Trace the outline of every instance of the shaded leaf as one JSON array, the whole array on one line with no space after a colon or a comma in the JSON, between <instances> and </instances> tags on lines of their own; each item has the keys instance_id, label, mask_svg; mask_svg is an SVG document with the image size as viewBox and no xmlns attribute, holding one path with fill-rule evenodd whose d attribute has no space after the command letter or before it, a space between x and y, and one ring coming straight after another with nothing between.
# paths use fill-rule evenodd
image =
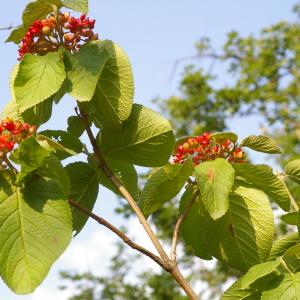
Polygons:
<instances>
[{"instance_id":1,"label":"shaded leaf","mask_svg":"<svg viewBox=\"0 0 300 300\"><path fill-rule=\"evenodd\" d=\"M139 205L142 211L146 216L151 214L160 208L168 201L175 197L182 189L186 183L187 179L192 175L194 167L193 161L189 159L183 164L168 164L160 168L153 173L148 179L146 183L142 192L140 201Z\"/></svg>"},{"instance_id":2,"label":"shaded leaf","mask_svg":"<svg viewBox=\"0 0 300 300\"><path fill-rule=\"evenodd\" d=\"M300 184L300 159L296 159L288 163L285 167L285 172L288 176L290 178L295 181L295 182Z\"/></svg>"},{"instance_id":3,"label":"shaded leaf","mask_svg":"<svg viewBox=\"0 0 300 300\"><path fill-rule=\"evenodd\" d=\"M73 163L66 166L66 171L69 176L71 184L71 189L70 193L69 198L78 202L82 206L92 211L98 195L99 190L99 186L96 173L87 163L81 162L76 162L78 163ZM82 229L86 223L89 217L76 208L72 206L73 226L73 230L75 230L77 235Z\"/></svg>"},{"instance_id":4,"label":"shaded leaf","mask_svg":"<svg viewBox=\"0 0 300 300\"><path fill-rule=\"evenodd\" d=\"M8 38L7 38L5 42L12 42L16 44L19 44L25 35L26 31L25 27L23 26L18 26L16 29L12 30Z\"/></svg>"},{"instance_id":5,"label":"shaded leaf","mask_svg":"<svg viewBox=\"0 0 300 300\"><path fill-rule=\"evenodd\" d=\"M229 139L231 141L235 143L238 139L238 137L235 133L229 132L217 132L210 135L210 137L214 139L216 141L221 144L225 142L225 141Z\"/></svg>"}]
</instances>

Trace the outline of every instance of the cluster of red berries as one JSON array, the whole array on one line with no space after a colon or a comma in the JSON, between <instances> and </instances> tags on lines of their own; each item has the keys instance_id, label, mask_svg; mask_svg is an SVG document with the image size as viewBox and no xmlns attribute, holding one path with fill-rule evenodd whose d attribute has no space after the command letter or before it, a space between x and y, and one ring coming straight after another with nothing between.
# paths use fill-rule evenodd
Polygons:
<instances>
[{"instance_id":1,"label":"cluster of red berries","mask_svg":"<svg viewBox=\"0 0 300 300\"><path fill-rule=\"evenodd\" d=\"M25 139L35 134L37 127L34 125L30 126L29 124L20 122L21 121L14 121L10 118L6 118L0 122L0 161L2 157L3 157L9 152L13 151L15 144L19 144Z\"/></svg>"},{"instance_id":2,"label":"cluster of red berries","mask_svg":"<svg viewBox=\"0 0 300 300\"><path fill-rule=\"evenodd\" d=\"M173 163L184 163L187 158L191 156L195 165L197 165L205 161L214 160L217 158L222 158L226 159L231 162L241 163L245 162L245 153L234 143L229 139L221 144L216 141L209 133L204 133L204 134L194 137L189 138L182 144L177 147L176 152L173 159Z\"/></svg>"},{"instance_id":3,"label":"cluster of red berries","mask_svg":"<svg viewBox=\"0 0 300 300\"><path fill-rule=\"evenodd\" d=\"M53 14L42 20L37 20L32 23L22 40L19 51L19 60L21 60L26 53L38 54L39 55L44 55L52 51L57 51L60 47L64 47L72 52L72 53L78 51L83 44L89 41L98 39L98 35L93 32L95 24L95 20L89 19L86 15L82 15L78 18L71 17L69 13L63 13L59 12L57 16Z\"/></svg>"}]
</instances>

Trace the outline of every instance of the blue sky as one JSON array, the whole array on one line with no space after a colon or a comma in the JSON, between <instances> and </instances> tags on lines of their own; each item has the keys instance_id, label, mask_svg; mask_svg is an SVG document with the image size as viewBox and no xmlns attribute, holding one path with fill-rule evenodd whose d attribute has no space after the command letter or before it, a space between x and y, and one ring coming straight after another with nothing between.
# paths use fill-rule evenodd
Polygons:
<instances>
[{"instance_id":1,"label":"blue sky","mask_svg":"<svg viewBox=\"0 0 300 300\"><path fill-rule=\"evenodd\" d=\"M226 33L234 29L244 35L256 33L263 27L282 20L291 20L295 18L291 11L292 5L296 2L291 0L226 0L187 0L183 1L175 0L150 1L146 0L112 0L108 1L90 0L90 17L97 19L96 30L102 39L109 38L121 45L126 51L131 59L135 80L135 101L156 108L150 101L157 96L164 97L178 93L177 89L181 71L180 68L171 81L168 80L173 66L173 60L195 54L193 45L200 37L209 36L217 48L224 42ZM55 288L59 283L57 274L59 270L73 267L82 270L91 269L97 271L101 268L105 271L105 264L112 252L114 238L104 230L90 221L80 237L76 238L72 245L50 272L50 274L40 288L32 296L17 296L9 292L5 285L0 282L0 300L46 300L50 299L65 300L65 296L61 293L56 293ZM13 44L3 44L9 32L0 31L0 110L10 98L8 83L8 75L17 58L17 47ZM5 27L12 23L18 25L22 10L28 1L22 0L5 1L5 8L0 9L0 27ZM117 200L106 190L101 189L96 211L119 224L121 222L113 216L113 207L117 204ZM66 118L72 111L74 104L67 96L56 110L53 119L46 127L53 128L64 128L66 124ZM242 136L258 132L259 118L242 120L233 119L231 126ZM139 236L140 232L135 230L137 223L132 223L132 234ZM148 243L145 237L139 237L143 242Z\"/></svg>"}]
</instances>

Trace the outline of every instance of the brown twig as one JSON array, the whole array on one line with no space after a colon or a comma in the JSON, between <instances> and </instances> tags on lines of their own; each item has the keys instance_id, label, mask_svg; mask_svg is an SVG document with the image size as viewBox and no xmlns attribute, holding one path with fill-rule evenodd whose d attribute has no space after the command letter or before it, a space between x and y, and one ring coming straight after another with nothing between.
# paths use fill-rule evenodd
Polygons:
<instances>
[{"instance_id":1,"label":"brown twig","mask_svg":"<svg viewBox=\"0 0 300 300\"><path fill-rule=\"evenodd\" d=\"M117 177L114 175L106 163L104 157L100 148L97 143L89 124L88 117L83 110L79 108L80 116L85 128L87 134L94 151L95 156L97 160L98 166L112 183L119 191L121 194L127 201L135 213L147 234L159 254L164 266L162 267L171 274L178 284L185 292L189 299L194 300L199 300L196 294L179 270L176 263L170 259L150 226L147 221L145 217L134 199Z\"/></svg>"},{"instance_id":2,"label":"brown twig","mask_svg":"<svg viewBox=\"0 0 300 300\"><path fill-rule=\"evenodd\" d=\"M174 230L172 242L171 255L171 260L175 262L176 262L177 256L176 251L177 253L177 244L178 242L180 229L182 224L186 218L190 211L199 194L199 191L196 191L192 198L182 213L179 217L176 223Z\"/></svg>"},{"instance_id":3,"label":"brown twig","mask_svg":"<svg viewBox=\"0 0 300 300\"><path fill-rule=\"evenodd\" d=\"M163 268L165 268L166 267L162 261L158 256L141 246L132 241L129 237L113 225L103 218L97 215L90 211L86 208L82 206L77 202L71 199L69 200L68 200L70 205L80 210L81 212L90 217L100 224L104 226L110 230L114 233L126 243L127 245L143 254L149 257Z\"/></svg>"}]
</instances>

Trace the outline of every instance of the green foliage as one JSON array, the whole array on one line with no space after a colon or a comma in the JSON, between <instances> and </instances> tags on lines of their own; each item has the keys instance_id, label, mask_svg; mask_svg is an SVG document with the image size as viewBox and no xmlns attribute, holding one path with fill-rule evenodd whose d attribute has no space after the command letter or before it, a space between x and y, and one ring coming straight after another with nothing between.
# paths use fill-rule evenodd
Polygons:
<instances>
[{"instance_id":1,"label":"green foliage","mask_svg":"<svg viewBox=\"0 0 300 300\"><path fill-rule=\"evenodd\" d=\"M178 219L182 221L180 231L185 242L187 270L193 270L192 255L208 260L215 256L220 262L214 272L215 280L224 280L224 274L230 274L227 265L246 273L231 286L221 299L294 299L299 297L299 281L300 257L298 232L273 242L275 231L274 218L269 199L288 213L281 217L285 223L300 226L297 202L299 195L300 171L299 159L290 161L284 171L276 176L268 165L255 165L236 160L236 148L245 147L268 154L281 154L281 149L272 138L262 135L251 135L238 144L238 135L224 131L228 117L238 114L263 113L271 126L277 121L281 122L279 129L288 132L298 129L299 76L298 67L299 48L293 39L300 34L299 24L280 23L263 31L260 37L241 38L236 32L230 34L221 54L214 57L228 63L229 71L235 78L230 86L214 88L212 84L214 75L188 67L181 84L182 96L170 98L163 107L168 112L177 134L190 137L204 130L216 132L209 136L218 144L217 150L207 149L207 160L194 167L193 141L183 138L179 142L187 142L184 163L170 163L170 155L177 146L171 124L163 117L149 108L133 103L134 85L130 61L124 51L112 41L94 41L83 45L75 54L63 49L44 55L26 54L12 72L10 83L13 98L4 109L3 116L40 126L50 119L53 107L67 92L75 99L77 116L68 118L68 130L46 130L23 140L9 157L7 143L0 151L0 275L15 293L31 293L44 278L52 264L66 248L74 231L78 234L87 222L88 214L69 206L74 200L91 212L97 199L100 184L122 197L120 190L126 189L140 206L143 212L155 222L166 222L158 227L168 241L174 230L161 230L167 226L173 227ZM106 299L130 299L179 300L183 299L179 289L167 274L140 274L145 281L137 287L126 282L128 260L121 257L121 248L111 267L113 278L97 278L88 273L83 279L102 284L101 298ZM27 5L23 14L23 24L13 32L7 40L18 43L32 22L65 7L85 13L88 9L88 0L36 0ZM152 171L140 196L137 174L134 165L157 168ZM61 161L78 154L86 154L88 162L79 161L63 166ZM74 299L94 300L97 296L93 289L87 288ZM217 156L225 149L222 145L228 139L234 143L234 149L224 159ZM198 45L199 56L206 55L211 49L207 40ZM0 137L4 129L22 140L22 131L8 130L5 126L10 123L9 119L2 123ZM84 145L80 138L86 129L91 145ZM281 159L288 160L298 152L289 150ZM283 69L290 76L288 81L284 81ZM213 273L197 270L202 277ZM94 128L98 131L96 142L93 136ZM294 145L290 138L286 137L287 144ZM82 277L68 277L80 281ZM183 193L180 203L177 196ZM221 276L215 277L218 270Z\"/></svg>"},{"instance_id":2,"label":"green foliage","mask_svg":"<svg viewBox=\"0 0 300 300\"><path fill-rule=\"evenodd\" d=\"M24 59L21 61L18 72L13 84L15 99L19 111L22 112L44 101L59 91L66 77L62 56L60 52L53 53L49 53L43 56L36 56L29 54L25 55Z\"/></svg>"},{"instance_id":3,"label":"green foliage","mask_svg":"<svg viewBox=\"0 0 300 300\"><path fill-rule=\"evenodd\" d=\"M6 40L6 42L12 42L17 44L21 41L24 36L26 32L26 29L22 26L18 26L16 29L12 30L10 35L9 36Z\"/></svg>"},{"instance_id":4,"label":"green foliage","mask_svg":"<svg viewBox=\"0 0 300 300\"><path fill-rule=\"evenodd\" d=\"M106 156L121 161L137 165L148 167L156 167L164 165L168 160L173 148L175 141L173 132L169 122L157 113L141 105L135 104L129 118L120 130L103 130L98 140L99 145Z\"/></svg>"},{"instance_id":5,"label":"green foliage","mask_svg":"<svg viewBox=\"0 0 300 300\"><path fill-rule=\"evenodd\" d=\"M241 144L241 146L247 147L253 150L260 152L272 154L282 153L282 152L278 146L270 137L260 135L256 136L252 135L243 140Z\"/></svg>"},{"instance_id":6,"label":"green foliage","mask_svg":"<svg viewBox=\"0 0 300 300\"><path fill-rule=\"evenodd\" d=\"M120 128L124 121L126 121L130 115L131 111L134 94L134 87L133 76L129 59L121 47L109 41L99 42L100 43L105 43L105 49L108 53L109 57L104 67L100 77L97 83L95 92L91 101L91 111L95 125L99 128L105 129Z\"/></svg>"},{"instance_id":7,"label":"green foliage","mask_svg":"<svg viewBox=\"0 0 300 300\"><path fill-rule=\"evenodd\" d=\"M237 164L233 164L236 174L247 180L247 182L253 185L254 187L262 190L284 210L289 212L290 206L290 200L289 193L287 189L280 179L275 175L270 167L266 165L254 165L249 163Z\"/></svg>"},{"instance_id":8,"label":"green foliage","mask_svg":"<svg viewBox=\"0 0 300 300\"><path fill-rule=\"evenodd\" d=\"M235 173L233 168L230 163L225 160L219 157L218 159L211 161L204 162L198 165L195 169L195 176L198 182L201 197L211 217L215 220L223 216L227 212L229 205L229 201L228 197L234 182L235 177Z\"/></svg>"},{"instance_id":9,"label":"green foliage","mask_svg":"<svg viewBox=\"0 0 300 300\"><path fill-rule=\"evenodd\" d=\"M275 260L277 261L268 261L254 266L250 268L246 274L244 276L241 282L241 288L243 289L247 289L250 285L254 283L259 279L264 277L276 271L280 264L281 264L280 260Z\"/></svg>"},{"instance_id":10,"label":"green foliage","mask_svg":"<svg viewBox=\"0 0 300 300\"><path fill-rule=\"evenodd\" d=\"M3 279L9 287L17 293L21 294L33 292L46 276L53 262L59 257L69 244L72 232L70 210L64 194L56 181L46 177L33 177L29 180L24 188L15 185L15 177L9 172L5 171L0 173L1 188L0 189L0 237L1 252L0 259L0 272Z\"/></svg>"},{"instance_id":11,"label":"green foliage","mask_svg":"<svg viewBox=\"0 0 300 300\"><path fill-rule=\"evenodd\" d=\"M296 159L288 163L285 167L285 171L286 175L297 183L299 184L300 182L300 159Z\"/></svg>"},{"instance_id":12,"label":"green foliage","mask_svg":"<svg viewBox=\"0 0 300 300\"><path fill-rule=\"evenodd\" d=\"M73 97L78 101L90 101L93 96L95 92L96 86L105 64L109 57L109 53L106 49L106 44L110 42L102 41L100 42L93 42L83 45L80 51L74 54L67 52L65 54L67 58L67 63L66 61L67 69L68 87L68 91L72 97Z\"/></svg>"},{"instance_id":13,"label":"green foliage","mask_svg":"<svg viewBox=\"0 0 300 300\"><path fill-rule=\"evenodd\" d=\"M269 255L273 241L274 233L274 217L267 197L262 191L251 188L239 186L230 194L229 201L229 208L227 214L218 220L214 221L206 217L205 227L199 230L205 230L206 238L203 246L214 256L219 259L224 261L237 269L245 271L254 265L265 261Z\"/></svg>"},{"instance_id":14,"label":"green foliage","mask_svg":"<svg viewBox=\"0 0 300 300\"><path fill-rule=\"evenodd\" d=\"M141 194L141 198L139 204L144 214L147 215L151 214L163 206L163 204L170 200L178 194L182 189L189 177L192 175L194 167L192 160L188 159L184 164L168 164L162 167L155 170L150 176Z\"/></svg>"},{"instance_id":15,"label":"green foliage","mask_svg":"<svg viewBox=\"0 0 300 300\"><path fill-rule=\"evenodd\" d=\"M98 195L99 190L99 186L96 172L86 163L80 162L76 162L78 163L73 163L66 166L66 171L70 179L71 186L70 191L68 195L69 199L73 200L77 202L84 207L91 211L92 211ZM83 214L76 208L72 207L72 211L73 229L77 234L81 231L88 219L88 216Z\"/></svg>"}]
</instances>

